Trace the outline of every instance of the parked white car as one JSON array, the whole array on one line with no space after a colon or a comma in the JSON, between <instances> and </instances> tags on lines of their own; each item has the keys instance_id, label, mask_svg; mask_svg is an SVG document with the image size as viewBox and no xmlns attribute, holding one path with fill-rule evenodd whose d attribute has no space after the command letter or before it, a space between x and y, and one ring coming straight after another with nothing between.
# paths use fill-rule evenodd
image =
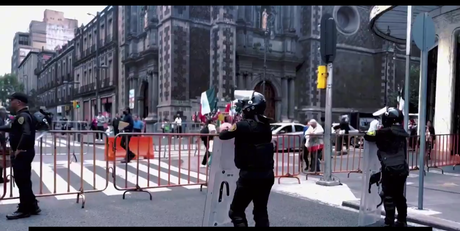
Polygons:
<instances>
[{"instance_id":1,"label":"parked white car","mask_svg":"<svg viewBox=\"0 0 460 231\"><path fill-rule=\"evenodd\" d=\"M361 146L363 143L362 137L359 130L357 129L356 129L350 125L349 126L349 136L351 136L350 139L350 146L357 148L361 147ZM336 135L336 131L333 129L340 124L338 123L333 123L331 129L331 134L334 135ZM344 134L344 132L342 129L339 134ZM333 143L334 146L335 144L335 136L334 136ZM355 139L359 139L358 140L356 143Z\"/></svg>"},{"instance_id":2,"label":"parked white car","mask_svg":"<svg viewBox=\"0 0 460 231\"><path fill-rule=\"evenodd\" d=\"M274 123L270 124L272 132L274 142L276 146L275 150L279 151L286 150L300 150L302 145L304 128L307 126L299 123L290 123L282 122L280 123ZM284 148L283 145L283 138L284 140ZM288 136L281 136L283 135L290 135Z\"/></svg>"}]
</instances>

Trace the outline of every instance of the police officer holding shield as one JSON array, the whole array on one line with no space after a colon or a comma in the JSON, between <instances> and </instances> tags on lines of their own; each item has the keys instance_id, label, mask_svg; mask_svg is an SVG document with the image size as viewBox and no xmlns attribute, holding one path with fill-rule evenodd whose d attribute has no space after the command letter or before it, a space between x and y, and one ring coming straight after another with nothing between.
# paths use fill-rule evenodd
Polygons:
<instances>
[{"instance_id":1,"label":"police officer holding shield","mask_svg":"<svg viewBox=\"0 0 460 231\"><path fill-rule=\"evenodd\" d=\"M27 94L19 93L13 93L10 98L11 111L16 114L14 121L10 124L0 127L0 131L9 132L10 144L13 152L12 159L12 164L14 175L14 179L19 191L20 201L17 211L11 214L6 216L9 220L29 217L32 215L37 215L41 211L38 205L34 194L32 190L31 173L31 164L35 155L35 135L37 123L35 117L31 115L27 106L28 100Z\"/></svg>"},{"instance_id":2,"label":"police officer holding shield","mask_svg":"<svg viewBox=\"0 0 460 231\"><path fill-rule=\"evenodd\" d=\"M256 227L269 227L269 222L267 206L271 189L274 183L274 162L273 158L274 152L274 147L272 143L272 134L270 126L270 119L263 115L266 108L266 101L263 95L257 92L253 92L250 100L240 102L240 106L243 110L243 119L228 130L221 131L218 138L225 140L235 138L235 165L240 171L233 200L230 208L229 215L235 227L248 227L248 223L245 214L245 210L251 201L255 204L253 213Z\"/></svg>"},{"instance_id":3,"label":"police officer holding shield","mask_svg":"<svg viewBox=\"0 0 460 231\"><path fill-rule=\"evenodd\" d=\"M385 226L392 227L407 227L407 206L406 199L404 195L404 189L406 180L409 174L409 169L406 159L407 153L407 138L409 135L403 128L402 123L404 118L400 110L391 107L386 109L382 117L383 128L375 131L371 130L365 134L364 138L368 141L376 143L378 149L377 153L381 166L381 173L382 195L384 207L386 213L385 222ZM398 212L397 220L395 223L395 216L396 208Z\"/></svg>"}]
</instances>

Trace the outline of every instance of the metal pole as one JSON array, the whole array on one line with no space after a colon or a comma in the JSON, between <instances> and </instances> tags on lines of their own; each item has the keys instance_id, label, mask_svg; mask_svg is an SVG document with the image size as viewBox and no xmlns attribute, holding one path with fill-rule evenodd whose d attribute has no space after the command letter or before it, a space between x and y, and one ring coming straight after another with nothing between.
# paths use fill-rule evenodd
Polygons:
<instances>
[{"instance_id":1,"label":"metal pole","mask_svg":"<svg viewBox=\"0 0 460 231\"><path fill-rule=\"evenodd\" d=\"M404 99L405 101L403 111L405 116L404 117L404 126L406 131L410 134L410 132L408 128L409 114L410 96L409 92L410 90L410 63L411 43L412 39L411 38L412 13L412 7L408 5L407 10L407 27L406 32L407 30L406 37L406 55L405 76L404 95ZM404 194L405 196L406 194L406 185L405 183ZM406 153L409 153L409 148L407 145L406 149L407 149ZM412 137L409 138L412 139Z\"/></svg>"},{"instance_id":2,"label":"metal pole","mask_svg":"<svg viewBox=\"0 0 460 231\"><path fill-rule=\"evenodd\" d=\"M387 97L388 89L388 57L389 51L388 53L389 45L387 45L385 59L385 78L384 89L385 87L384 94L384 106L387 106L387 101L388 95Z\"/></svg>"},{"instance_id":3,"label":"metal pole","mask_svg":"<svg viewBox=\"0 0 460 231\"><path fill-rule=\"evenodd\" d=\"M425 134L426 126L426 107L427 85L427 76L428 54L428 50L422 51L422 55L421 66L420 70L422 74L421 75L421 82L420 80L421 88L421 104L419 108L419 125L420 141L419 164L419 181L418 202L418 209L421 210L423 209L424 177L424 163L426 143L426 138ZM423 27L425 27L425 22L428 15L429 14L425 13ZM425 45L425 36L423 36L423 48Z\"/></svg>"},{"instance_id":4,"label":"metal pole","mask_svg":"<svg viewBox=\"0 0 460 231\"><path fill-rule=\"evenodd\" d=\"M409 111L410 97L410 93L409 95L410 87L410 65L411 43L411 35L412 13L412 7L408 5L407 10L407 20L406 47L406 55L405 72L405 76L404 95L404 99L405 101L403 111L405 116L404 117L404 125L407 132L408 130Z\"/></svg>"},{"instance_id":5,"label":"metal pole","mask_svg":"<svg viewBox=\"0 0 460 231\"><path fill-rule=\"evenodd\" d=\"M320 181L316 181L318 185L329 186L333 186L341 184L332 178L332 164L331 166L332 158L332 150L331 133L331 129L325 129L324 134L324 160L325 166L323 178L322 177ZM326 96L325 119L325 125L332 124L332 94L333 72L333 64L330 62L327 66L327 79Z\"/></svg>"},{"instance_id":6,"label":"metal pole","mask_svg":"<svg viewBox=\"0 0 460 231\"><path fill-rule=\"evenodd\" d=\"M95 78L96 82L96 90L95 94L96 98L96 115L100 112L99 85L99 77L100 67L99 52L98 47L100 35L99 20L99 12L97 12L96 17L96 21L97 27L98 27L96 31L97 37L95 46L96 54L96 74Z\"/></svg>"},{"instance_id":7,"label":"metal pole","mask_svg":"<svg viewBox=\"0 0 460 231\"><path fill-rule=\"evenodd\" d=\"M269 33L267 33L268 28L268 24L265 32L264 45L264 70L263 75L262 90L262 94L266 95L265 94L265 89L266 73L267 65L266 63L267 59L267 55L268 37Z\"/></svg>"}]
</instances>

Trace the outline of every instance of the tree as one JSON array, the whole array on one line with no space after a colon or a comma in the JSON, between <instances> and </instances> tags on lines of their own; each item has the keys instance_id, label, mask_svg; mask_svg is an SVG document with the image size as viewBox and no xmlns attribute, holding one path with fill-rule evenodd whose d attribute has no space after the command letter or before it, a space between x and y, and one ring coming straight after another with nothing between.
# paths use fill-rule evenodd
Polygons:
<instances>
[{"instance_id":1,"label":"tree","mask_svg":"<svg viewBox=\"0 0 460 231\"><path fill-rule=\"evenodd\" d=\"M18 80L16 76L12 74L7 74L0 76L0 100L2 104L3 105L7 105L7 100L8 96L17 91L21 93L24 89L24 88L23 84L18 82Z\"/></svg>"},{"instance_id":2,"label":"tree","mask_svg":"<svg viewBox=\"0 0 460 231\"><path fill-rule=\"evenodd\" d=\"M410 79L410 85L409 100L404 100L409 103L409 112L412 113L417 113L418 111L419 91L419 87L420 71L419 67L411 67L410 72L409 81ZM398 93L397 88L396 91L391 94L389 102L390 102L390 105L397 105L397 101ZM404 88L404 83L403 81L400 87Z\"/></svg>"}]
</instances>

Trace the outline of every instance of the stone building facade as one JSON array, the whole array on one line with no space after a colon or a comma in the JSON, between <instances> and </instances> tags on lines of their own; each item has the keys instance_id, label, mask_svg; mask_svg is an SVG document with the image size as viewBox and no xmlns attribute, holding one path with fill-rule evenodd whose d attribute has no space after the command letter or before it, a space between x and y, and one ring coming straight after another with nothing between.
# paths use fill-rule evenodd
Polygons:
<instances>
[{"instance_id":1,"label":"stone building facade","mask_svg":"<svg viewBox=\"0 0 460 231\"><path fill-rule=\"evenodd\" d=\"M118 112L117 96L118 78L118 6L109 6L99 13L99 17L94 19L86 25L83 25L76 30L74 42L75 44L73 82L72 86L74 89L74 100L78 101L81 107L74 110L74 121L90 121L99 111L114 114ZM96 95L96 91L99 91L100 104L100 108L97 108ZM97 65L97 57L99 57L99 69Z\"/></svg>"},{"instance_id":2,"label":"stone building facade","mask_svg":"<svg viewBox=\"0 0 460 231\"><path fill-rule=\"evenodd\" d=\"M38 61L35 73L37 77L37 96L40 106L45 106L49 112L51 112L55 115L57 120L63 118L69 118L71 115L71 102L73 94L73 90L70 84L73 80L73 57L75 45L72 40L67 44L62 46L62 48L55 53L50 59L49 57L50 53L45 51L39 52L38 55Z\"/></svg>"},{"instance_id":3,"label":"stone building facade","mask_svg":"<svg viewBox=\"0 0 460 231\"><path fill-rule=\"evenodd\" d=\"M199 111L199 99L201 92L215 86L218 91L218 96L223 102L231 99L233 90L264 90L268 105L267 114L277 120L303 120L307 118L319 118L323 114L325 103L325 92L316 88L317 68L321 63L319 48L320 28L319 24L322 16L326 13L332 14L337 22L338 35L337 56L334 63L333 107L335 113L344 113L354 111L364 111L371 112L383 106L386 85L388 97L397 89L400 79L404 78L404 72L400 73L394 66L402 57L393 43L388 50L387 45L379 38L369 31L368 25L370 6L151 6L120 6L119 29L120 45L120 80L126 84L118 89L125 93L120 105L128 106L128 91L134 88L135 96L134 112L146 117L150 121L171 120L176 113L181 113L188 121L194 112ZM264 67L265 33L262 29L262 13L265 9L274 16L271 26L274 33L268 41L266 57L266 71Z\"/></svg>"}]
</instances>

